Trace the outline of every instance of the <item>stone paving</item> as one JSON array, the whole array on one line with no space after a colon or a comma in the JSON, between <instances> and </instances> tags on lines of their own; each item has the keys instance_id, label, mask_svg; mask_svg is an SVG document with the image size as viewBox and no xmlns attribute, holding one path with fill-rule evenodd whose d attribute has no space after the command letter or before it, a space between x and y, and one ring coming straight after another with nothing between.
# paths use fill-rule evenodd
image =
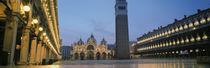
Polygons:
<instances>
[{"instance_id":1,"label":"stone paving","mask_svg":"<svg viewBox=\"0 0 210 68\"><path fill-rule=\"evenodd\" d=\"M0 66L0 68L210 68L210 65L206 64L200 64L196 63L196 60L194 59L134 59L130 60L77 60L71 61L73 60L60 61L56 62L51 65L42 65L26 66Z\"/></svg>"}]
</instances>

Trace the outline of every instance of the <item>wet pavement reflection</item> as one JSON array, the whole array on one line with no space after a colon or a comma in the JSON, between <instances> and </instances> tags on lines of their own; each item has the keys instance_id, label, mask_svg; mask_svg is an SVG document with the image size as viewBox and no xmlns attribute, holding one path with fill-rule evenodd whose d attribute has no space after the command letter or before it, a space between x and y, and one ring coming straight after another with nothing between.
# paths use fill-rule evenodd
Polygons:
<instances>
[{"instance_id":1,"label":"wet pavement reflection","mask_svg":"<svg viewBox=\"0 0 210 68\"><path fill-rule=\"evenodd\" d=\"M17 68L210 68L210 66L207 64L200 64L196 63L196 60L194 59L134 59L130 60L83 60L67 61L60 61L56 62L52 65L43 65L27 66L9 66L11 67L6 66L8 68L14 68L12 67ZM0 68L4 68L5 66L0 66Z\"/></svg>"}]
</instances>

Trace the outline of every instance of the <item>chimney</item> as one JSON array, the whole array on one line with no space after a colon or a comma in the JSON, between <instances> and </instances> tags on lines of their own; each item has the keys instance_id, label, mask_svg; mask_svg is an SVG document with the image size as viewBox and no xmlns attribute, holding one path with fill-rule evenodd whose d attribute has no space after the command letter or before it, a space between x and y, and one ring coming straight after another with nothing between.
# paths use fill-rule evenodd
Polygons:
<instances>
[{"instance_id":1,"label":"chimney","mask_svg":"<svg viewBox=\"0 0 210 68\"><path fill-rule=\"evenodd\" d=\"M202 11L199 9L197 9L197 12L200 13Z\"/></svg>"},{"instance_id":2,"label":"chimney","mask_svg":"<svg viewBox=\"0 0 210 68\"><path fill-rule=\"evenodd\" d=\"M179 20L175 19L173 20L176 22Z\"/></svg>"},{"instance_id":3,"label":"chimney","mask_svg":"<svg viewBox=\"0 0 210 68\"><path fill-rule=\"evenodd\" d=\"M187 17L185 14L184 16L185 20Z\"/></svg>"}]
</instances>

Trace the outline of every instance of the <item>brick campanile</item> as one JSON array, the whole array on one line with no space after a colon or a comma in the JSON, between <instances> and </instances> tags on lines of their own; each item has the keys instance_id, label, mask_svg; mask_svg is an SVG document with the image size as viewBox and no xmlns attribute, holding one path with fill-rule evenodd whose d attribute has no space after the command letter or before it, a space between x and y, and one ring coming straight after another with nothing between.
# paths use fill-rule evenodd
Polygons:
<instances>
[{"instance_id":1,"label":"brick campanile","mask_svg":"<svg viewBox=\"0 0 210 68\"><path fill-rule=\"evenodd\" d=\"M128 21L127 8L127 4L126 0L116 0L115 11L116 20L115 18L116 26L116 58L119 59L128 59L130 58L129 51L129 40L128 25Z\"/></svg>"}]
</instances>

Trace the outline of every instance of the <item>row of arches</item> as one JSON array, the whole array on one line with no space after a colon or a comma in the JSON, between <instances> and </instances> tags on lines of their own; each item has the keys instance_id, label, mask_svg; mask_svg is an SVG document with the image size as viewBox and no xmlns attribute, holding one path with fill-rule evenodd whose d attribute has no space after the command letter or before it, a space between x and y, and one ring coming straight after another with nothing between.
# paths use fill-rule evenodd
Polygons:
<instances>
[{"instance_id":1,"label":"row of arches","mask_svg":"<svg viewBox=\"0 0 210 68\"><path fill-rule=\"evenodd\" d=\"M178 25L176 24L172 25L174 26L169 26L165 27L162 29L160 29L160 30L153 33L149 34L146 36L142 37L140 41L137 42L140 43L141 43L152 40L153 39L167 35L178 32L184 30L188 30L186 29L193 28L194 30L194 27L207 23L210 21L210 17L206 17L199 20L196 20L189 23L190 22L182 22L184 23L180 22L182 23Z\"/></svg>"},{"instance_id":2,"label":"row of arches","mask_svg":"<svg viewBox=\"0 0 210 68\"><path fill-rule=\"evenodd\" d=\"M76 60L87 60L85 59L90 60L96 60L94 59L98 60L102 60L111 59L111 55L109 52L108 54L104 52L102 53L99 52L95 53L93 51L89 51L85 54L84 52L79 53L75 53L73 56L75 57L72 57Z\"/></svg>"},{"instance_id":3,"label":"row of arches","mask_svg":"<svg viewBox=\"0 0 210 68\"><path fill-rule=\"evenodd\" d=\"M140 48L138 48L138 51L140 51L152 49L157 48L170 46L175 45L183 45L188 43L192 43L196 41L208 40L206 39L208 39L208 35L207 37L206 32L201 32L200 34L198 33L194 35L197 37L195 37L192 35L191 35L184 37L177 37L176 39L164 40L159 42L151 43L145 45Z\"/></svg>"}]
</instances>

